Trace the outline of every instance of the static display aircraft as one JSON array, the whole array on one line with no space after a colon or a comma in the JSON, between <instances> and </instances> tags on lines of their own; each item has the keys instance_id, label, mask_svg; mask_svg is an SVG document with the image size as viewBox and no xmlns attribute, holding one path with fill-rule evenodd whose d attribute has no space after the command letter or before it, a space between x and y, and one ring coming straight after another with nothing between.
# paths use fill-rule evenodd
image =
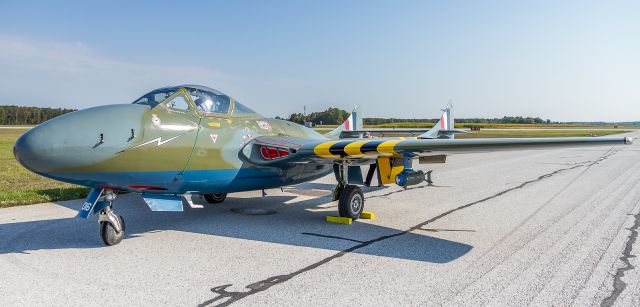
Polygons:
<instances>
[{"instance_id":1,"label":"static display aircraft","mask_svg":"<svg viewBox=\"0 0 640 307\"><path fill-rule=\"evenodd\" d=\"M384 184L394 183L405 188L426 181L425 173L412 168L414 160L424 163L445 163L447 153L458 151L495 151L515 148L630 144L633 139L622 137L468 139L455 139L454 135L465 131L455 129L451 106L447 107L438 123L430 130L405 130L393 132L418 137L363 138L362 119L356 111L339 127L324 136L305 126L287 121L262 117L251 109L219 91L203 86L185 85L158 89L146 94L130 104L100 106L73 112L45 122L23 134L14 145L14 155L22 165L33 172L56 180L91 187L90 192L77 216L85 218L97 213L102 241L108 245L118 244L125 235L125 220L113 211L112 202L118 192L138 192L152 211L183 211L183 202L194 208L203 207L193 202L193 197L202 195L209 204L223 202L229 192L271 189L307 182L334 172L338 182L334 194L340 216L358 219L364 207L364 196L358 185L363 183L359 165L378 164L378 181Z\"/></svg>"}]
</instances>

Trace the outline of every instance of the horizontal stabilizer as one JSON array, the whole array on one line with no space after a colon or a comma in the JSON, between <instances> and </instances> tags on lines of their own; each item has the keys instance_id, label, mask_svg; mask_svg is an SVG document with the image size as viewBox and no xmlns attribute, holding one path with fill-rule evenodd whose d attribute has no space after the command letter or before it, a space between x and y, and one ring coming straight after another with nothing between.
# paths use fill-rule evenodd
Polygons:
<instances>
[{"instance_id":1,"label":"horizontal stabilizer","mask_svg":"<svg viewBox=\"0 0 640 307\"><path fill-rule=\"evenodd\" d=\"M382 137L403 136L411 136L416 137L430 130L428 129L368 129L364 130L341 131L340 135L340 139L347 138L362 138L364 133L368 132L373 135Z\"/></svg>"},{"instance_id":2,"label":"horizontal stabilizer","mask_svg":"<svg viewBox=\"0 0 640 307\"><path fill-rule=\"evenodd\" d=\"M437 133L437 138L441 138L439 139L446 138L454 138L452 137L456 134L463 134L467 133L467 131L460 129L453 129L449 130L438 130Z\"/></svg>"}]
</instances>

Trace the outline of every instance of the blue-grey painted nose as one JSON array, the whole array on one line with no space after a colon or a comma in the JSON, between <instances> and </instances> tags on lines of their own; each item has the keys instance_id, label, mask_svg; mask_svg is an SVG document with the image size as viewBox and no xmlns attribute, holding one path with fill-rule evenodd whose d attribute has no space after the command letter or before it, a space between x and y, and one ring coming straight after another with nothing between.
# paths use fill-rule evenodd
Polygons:
<instances>
[{"instance_id":1,"label":"blue-grey painted nose","mask_svg":"<svg viewBox=\"0 0 640 307\"><path fill-rule=\"evenodd\" d=\"M15 144L13 149L16 160L26 168L34 172L40 172L41 170L37 165L47 151L47 145L51 145L47 142L44 142L45 138L43 134L43 130L36 127L29 130L20 137L18 139Z\"/></svg>"},{"instance_id":2,"label":"blue-grey painted nose","mask_svg":"<svg viewBox=\"0 0 640 307\"><path fill-rule=\"evenodd\" d=\"M14 156L24 167L34 172L46 175L60 168L67 167L74 164L74 160L79 150L80 131L90 129L90 127L86 127L78 126L78 118L83 115L84 111L77 111L48 121L29 130L20 137L16 142L14 146Z\"/></svg>"},{"instance_id":3,"label":"blue-grey painted nose","mask_svg":"<svg viewBox=\"0 0 640 307\"><path fill-rule=\"evenodd\" d=\"M88 166L108 158L127 146L132 129L139 132L141 128L141 119L144 113L150 109L146 106L140 105L110 105L86 109L63 115L43 123L29 130L18 139L14 146L14 156L25 168L40 174L50 176L57 176L57 172L67 172L80 167Z\"/></svg>"}]
</instances>

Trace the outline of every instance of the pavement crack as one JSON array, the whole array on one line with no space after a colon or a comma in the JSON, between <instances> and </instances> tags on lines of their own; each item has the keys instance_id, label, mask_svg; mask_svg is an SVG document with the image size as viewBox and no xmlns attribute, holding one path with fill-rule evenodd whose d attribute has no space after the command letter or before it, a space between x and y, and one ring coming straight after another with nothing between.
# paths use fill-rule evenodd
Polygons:
<instances>
[{"instance_id":1,"label":"pavement crack","mask_svg":"<svg viewBox=\"0 0 640 307\"><path fill-rule=\"evenodd\" d=\"M588 161L582 161L570 163L565 163L547 162L537 162L540 164L549 165L553 165L568 166L579 165L594 162L590 160L586 160Z\"/></svg>"},{"instance_id":2,"label":"pavement crack","mask_svg":"<svg viewBox=\"0 0 640 307\"><path fill-rule=\"evenodd\" d=\"M320 237L327 238L338 239L343 240L350 241L358 243L363 243L363 241L347 238L338 236L326 235L314 233L313 233L304 232L300 234L307 235Z\"/></svg>"},{"instance_id":3,"label":"pavement crack","mask_svg":"<svg viewBox=\"0 0 640 307\"><path fill-rule=\"evenodd\" d=\"M425 226L454 213L499 197L506 194L523 188L527 186L554 176L560 173L587 166L588 167L595 165L617 152L610 150L597 160L587 164L581 164L559 169L539 176L537 178L523 182L517 186L503 190L494 194L479 200L459 206L444 212L432 218L417 224L403 231L378 237L373 239L362 242L328 257L322 259L296 271L283 275L274 276L245 286L248 291L226 291L233 284L228 284L214 287L210 289L217 296L198 305L199 307L212 305L215 306L227 306L254 294L265 291L275 285L284 283L297 276L303 273L311 271L317 268L343 256L378 242L401 236L417 230L422 230ZM404 191L404 189L398 191L390 192L385 194L369 197L386 197L392 194ZM427 185L405 189L405 190L426 188Z\"/></svg>"},{"instance_id":4,"label":"pavement crack","mask_svg":"<svg viewBox=\"0 0 640 307\"><path fill-rule=\"evenodd\" d=\"M529 219L536 214L537 214L553 200L566 190L570 186L592 167L598 164L602 161L607 159L618 152L613 148L612 147L596 160L592 161L588 164L578 165L571 167L565 169L565 170L578 168L581 167L585 167L585 168L556 193L550 198L541 206L537 208L534 212L529 215ZM482 279L487 274L496 268L496 266L494 266L483 273L472 281L463 286L455 292L457 296L463 291L465 291L468 287ZM510 236L525 223L526 223L526 220L521 222L505 235L497 241L502 242L505 238ZM491 249L485 252L477 258L480 259L486 257L489 252L494 248L492 247ZM510 255L514 254L512 252Z\"/></svg>"},{"instance_id":5,"label":"pavement crack","mask_svg":"<svg viewBox=\"0 0 640 307\"><path fill-rule=\"evenodd\" d=\"M446 229L428 228L420 228L419 230L430 232L476 232L475 230L463 229Z\"/></svg>"},{"instance_id":6,"label":"pavement crack","mask_svg":"<svg viewBox=\"0 0 640 307\"><path fill-rule=\"evenodd\" d=\"M622 292L627 287L627 283L621 279L625 276L625 272L635 269L635 266L630 263L630 259L637 256L632 255L633 245L636 241L638 236L638 230L640 227L640 211L634 215L629 214L634 217L634 223L632 227L627 229L631 232L629 235L621 258L619 258L625 265L619 268L614 276L614 288L610 295L603 300L600 305L604 307L614 306L613 305Z\"/></svg>"},{"instance_id":7,"label":"pavement crack","mask_svg":"<svg viewBox=\"0 0 640 307\"><path fill-rule=\"evenodd\" d=\"M394 194L403 192L408 190L421 189L427 187L431 186L430 185L419 185L420 186L415 186L400 190L398 190L390 192L383 194L378 195L374 195L367 197L368 199L375 198L386 198L391 195ZM431 185L432 188L434 185Z\"/></svg>"}]
</instances>

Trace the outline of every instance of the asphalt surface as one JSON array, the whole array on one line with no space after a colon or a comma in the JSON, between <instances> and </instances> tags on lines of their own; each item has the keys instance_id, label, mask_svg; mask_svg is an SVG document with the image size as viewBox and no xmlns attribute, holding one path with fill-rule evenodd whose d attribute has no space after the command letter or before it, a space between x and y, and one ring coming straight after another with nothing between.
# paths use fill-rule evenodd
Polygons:
<instances>
[{"instance_id":1,"label":"asphalt surface","mask_svg":"<svg viewBox=\"0 0 640 307\"><path fill-rule=\"evenodd\" d=\"M0 209L0 305L110 305L114 306L151 305L211 306L218 305L453 305L640 306L639 235L640 221L640 142L630 146L459 154L450 156L446 164L424 165L420 169L433 169L434 186L421 185L405 190L395 186L366 189L366 210L376 213L375 220L359 220L350 226L324 222L325 215L336 214L337 208L328 195L334 184L332 177L284 190L268 190L265 199L257 192L231 194L224 203L178 213L151 212L137 195L120 195L113 206L126 220L127 237L119 246L103 247L95 217L88 221L73 218L82 201ZM269 215L249 215L233 212L262 207L276 212ZM628 134L639 137L640 131Z\"/></svg>"}]
</instances>

